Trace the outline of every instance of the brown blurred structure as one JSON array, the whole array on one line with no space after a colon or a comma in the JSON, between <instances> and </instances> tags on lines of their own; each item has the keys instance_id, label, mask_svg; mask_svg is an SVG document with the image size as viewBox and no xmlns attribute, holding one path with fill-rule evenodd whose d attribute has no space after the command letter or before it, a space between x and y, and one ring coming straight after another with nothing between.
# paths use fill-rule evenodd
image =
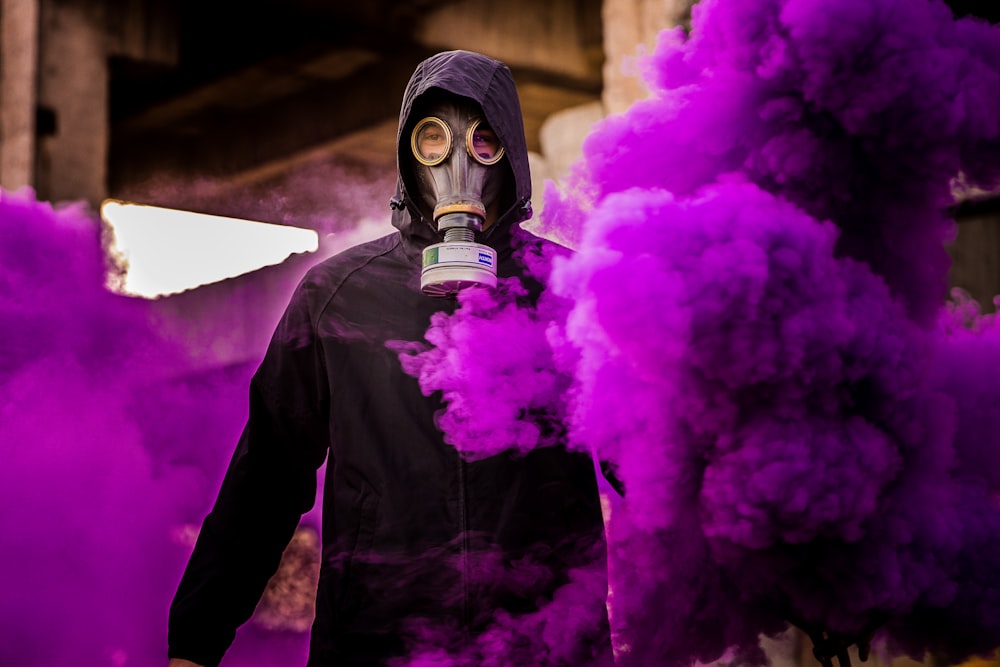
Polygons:
<instances>
[{"instance_id":1,"label":"brown blurred structure","mask_svg":"<svg viewBox=\"0 0 1000 667\"><path fill-rule=\"evenodd\" d=\"M472 48L499 57L512 65L522 94L529 140L537 152L541 124L555 111L601 99L604 57L601 0L511 1L500 6L489 1L421 0L410 2L324 2L304 0L202 3L191 0L3 0L0 10L3 38L2 183L8 190L29 183L43 200L85 200L96 206L103 198L146 196L175 207L187 204L180 184L206 179L225 184L229 192L266 182L308 162L330 156L341 162L392 163L400 94L415 65L430 54L448 48ZM172 193L163 183L178 185Z\"/></svg>"}]
</instances>

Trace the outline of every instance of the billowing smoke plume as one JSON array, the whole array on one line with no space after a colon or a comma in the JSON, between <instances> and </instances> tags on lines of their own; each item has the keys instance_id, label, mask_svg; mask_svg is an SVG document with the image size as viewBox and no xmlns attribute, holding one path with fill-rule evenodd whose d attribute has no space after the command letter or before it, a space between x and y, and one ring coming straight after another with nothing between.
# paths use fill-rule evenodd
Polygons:
<instances>
[{"instance_id":1,"label":"billowing smoke plume","mask_svg":"<svg viewBox=\"0 0 1000 667\"><path fill-rule=\"evenodd\" d=\"M568 311L570 301L547 291L535 303L517 279L501 279L498 291L466 290L459 294L462 316L450 318L445 312L434 315L426 339L433 347L417 343L407 344L400 358L405 371L420 378L426 393L440 389L450 408L440 416L439 426L445 433L446 441L471 457L484 457L509 449L525 452L540 446L558 444L564 439L565 393L568 389L576 351L549 339L563 334L560 325ZM527 242L518 250L524 264L547 272L554 257L565 255L564 248ZM470 351L481 347L483 340L502 347L502 354L452 354L454 349ZM562 360L554 356L557 350L564 350L571 357Z\"/></svg>"},{"instance_id":2,"label":"billowing smoke plume","mask_svg":"<svg viewBox=\"0 0 1000 667\"><path fill-rule=\"evenodd\" d=\"M757 636L780 632L790 623L808 631L828 654L876 635L890 654L935 652L957 661L1000 645L1000 401L997 327L966 302L946 312L948 258L943 245L955 231L945 212L955 179L993 189L1000 178L1000 29L974 20L955 21L944 4L921 0L706 0L695 7L692 36L666 31L644 69L652 96L599 124L586 141L574 183L546 192L546 219L559 238L575 238L576 253L554 261L543 308L525 313L510 296L465 295L454 317L437 319L427 339L437 347L405 360L426 391L441 390L449 406L441 421L450 441L471 458L495 454L504 435L519 450L553 444L554 421L564 419L570 447L591 451L615 466L627 492L610 519L613 613L625 636L622 660L631 665L715 661L729 649L744 661L763 662ZM491 384L467 387L461 371L485 363L479 340L497 340L504 327L512 360L489 359ZM481 399L503 395L500 410Z\"/></svg>"}]
</instances>

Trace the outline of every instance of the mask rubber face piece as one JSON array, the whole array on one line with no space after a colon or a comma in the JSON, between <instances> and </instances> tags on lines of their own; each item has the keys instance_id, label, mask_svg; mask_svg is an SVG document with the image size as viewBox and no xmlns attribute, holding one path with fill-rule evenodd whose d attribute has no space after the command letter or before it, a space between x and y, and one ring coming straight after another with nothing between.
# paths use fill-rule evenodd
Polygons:
<instances>
[{"instance_id":1,"label":"mask rubber face piece","mask_svg":"<svg viewBox=\"0 0 1000 667\"><path fill-rule=\"evenodd\" d=\"M433 211L433 218L438 230L444 233L444 242L429 246L423 253L421 288L425 294L446 297L472 285L496 286L496 252L488 246L475 242L475 233L482 230L488 207L498 202L505 172L496 166L504 156L504 150L498 138L483 117L478 105L466 100L444 101L429 108L429 114L414 125L410 139L419 198L424 208Z\"/></svg>"}]
</instances>

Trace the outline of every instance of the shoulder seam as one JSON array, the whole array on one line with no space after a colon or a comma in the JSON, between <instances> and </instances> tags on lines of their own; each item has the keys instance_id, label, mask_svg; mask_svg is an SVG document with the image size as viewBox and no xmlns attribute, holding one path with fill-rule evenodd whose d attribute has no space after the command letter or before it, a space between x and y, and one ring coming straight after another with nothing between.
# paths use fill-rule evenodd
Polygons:
<instances>
[{"instance_id":1,"label":"shoulder seam","mask_svg":"<svg viewBox=\"0 0 1000 667\"><path fill-rule=\"evenodd\" d=\"M343 275L343 277L333 286L328 297L321 307L317 311L312 326L313 330L318 332L320 319L325 312L343 284L356 272L364 268L373 261L378 258L387 255L398 247L400 243L400 235L397 233L392 244L388 248L381 252L372 255L363 262Z\"/></svg>"}]
</instances>

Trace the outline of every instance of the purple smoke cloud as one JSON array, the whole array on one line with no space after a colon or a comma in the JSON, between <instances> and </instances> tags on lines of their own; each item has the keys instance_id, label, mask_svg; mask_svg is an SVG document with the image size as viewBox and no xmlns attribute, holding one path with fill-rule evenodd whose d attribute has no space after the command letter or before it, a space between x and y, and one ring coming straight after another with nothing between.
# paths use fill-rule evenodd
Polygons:
<instances>
[{"instance_id":1,"label":"purple smoke cloud","mask_svg":"<svg viewBox=\"0 0 1000 667\"><path fill-rule=\"evenodd\" d=\"M610 520L614 617L623 631L625 664L668 664L719 659L727 650L749 662L764 662L757 638L796 624L833 653L876 634L891 655L934 652L956 661L1000 645L1000 461L997 333L992 319L961 303L946 312L948 257L943 245L955 231L945 212L955 179L992 189L1000 179L1000 29L974 20L954 20L943 3L918 1L706 0L695 7L692 35L667 30L643 67L653 95L594 128L568 186L546 190L545 224L557 238L572 238L576 253L552 262L550 302L562 298L570 305L533 313L512 307L510 296L466 295L454 317L437 319L427 338L435 347L407 361L427 392L442 390L449 407L439 423L467 457L494 454L503 443L489 433L521 434L514 447L551 445L549 419L566 419L568 443L614 463L628 491ZM513 323L505 339L526 343L532 359L488 360L499 385L466 387L459 371L482 363L479 331L504 332L507 319ZM480 397L503 393L503 410L492 411Z\"/></svg>"},{"instance_id":2,"label":"purple smoke cloud","mask_svg":"<svg viewBox=\"0 0 1000 667\"><path fill-rule=\"evenodd\" d=\"M34 667L76 663L112 667L166 664L166 614L198 526L209 506L245 417L245 396L250 368L232 368L196 375L185 341L161 336L162 321L147 301L119 296L106 291L99 219L85 208L36 202L30 193L1 193L0 200L0 447L5 461L0 468L0 616L5 630L0 636L0 664ZM250 627L227 661L234 665L273 664L305 651L306 635L267 637ZM278 645L283 659L269 661Z\"/></svg>"},{"instance_id":3,"label":"purple smoke cloud","mask_svg":"<svg viewBox=\"0 0 1000 667\"><path fill-rule=\"evenodd\" d=\"M580 293L567 333L591 361L576 374L582 407L574 413L572 441L616 462L627 487L623 524L612 532L619 577L616 604L636 635L658 637L659 645L632 641L636 665L655 659L711 661L733 646L750 652L758 634L783 630L777 619L846 636L861 635L888 616L906 615L925 598L946 599L954 582L955 536L940 528L953 524L955 484L941 473L950 467L953 423L949 399L928 384L929 333L912 322L881 280L862 262L833 256L837 230L749 183L726 183L681 200L663 191L633 190L609 196L591 214L580 253L555 269L555 289ZM667 550L680 542L689 546L659 567L632 565L632 553ZM645 300L622 285L669 285ZM675 612L665 618L698 618L698 625L662 623L668 604ZM647 597L650 578L665 592L660 601ZM988 624L982 637L997 637ZM671 341L662 355L658 340Z\"/></svg>"},{"instance_id":4,"label":"purple smoke cloud","mask_svg":"<svg viewBox=\"0 0 1000 667\"><path fill-rule=\"evenodd\" d=\"M136 655L148 654L162 643L165 607L146 604L149 599L169 600L169 581L177 572L181 547L171 542L169 527L181 521L173 501L197 495L194 477L180 473L160 477L152 456L143 448L141 429L131 412L130 393L139 391L165 367L151 366L156 339L134 302L113 297L103 289L104 275L97 222L80 209L54 210L48 205L5 193L0 204L2 292L0 307L4 343L0 359L0 393L3 415L0 425L5 461L0 477L0 501L5 509L0 517L4 631L0 649L0 660L6 664L44 665L75 661L109 665L134 664ZM147 572L163 572L166 576L146 577Z\"/></svg>"},{"instance_id":5,"label":"purple smoke cloud","mask_svg":"<svg viewBox=\"0 0 1000 667\"><path fill-rule=\"evenodd\" d=\"M497 291L467 290L458 295L463 317L453 318L441 312L433 316L426 342L395 342L405 372L419 378L426 395L440 389L450 408L439 417L439 427L444 431L446 440L469 459L485 458L509 449L526 452L537 447L559 444L564 435L565 408L563 396L569 389L574 358L572 347L554 346L551 337L563 335L558 324L566 317L570 302L548 291L532 308L527 291L517 279L502 279ZM548 266L560 248L531 245L521 247L519 254L527 262ZM453 354L454 350L469 351L482 348L483 340L517 342L505 346L503 354ZM560 349L572 355L566 359L555 356Z\"/></svg>"}]
</instances>

